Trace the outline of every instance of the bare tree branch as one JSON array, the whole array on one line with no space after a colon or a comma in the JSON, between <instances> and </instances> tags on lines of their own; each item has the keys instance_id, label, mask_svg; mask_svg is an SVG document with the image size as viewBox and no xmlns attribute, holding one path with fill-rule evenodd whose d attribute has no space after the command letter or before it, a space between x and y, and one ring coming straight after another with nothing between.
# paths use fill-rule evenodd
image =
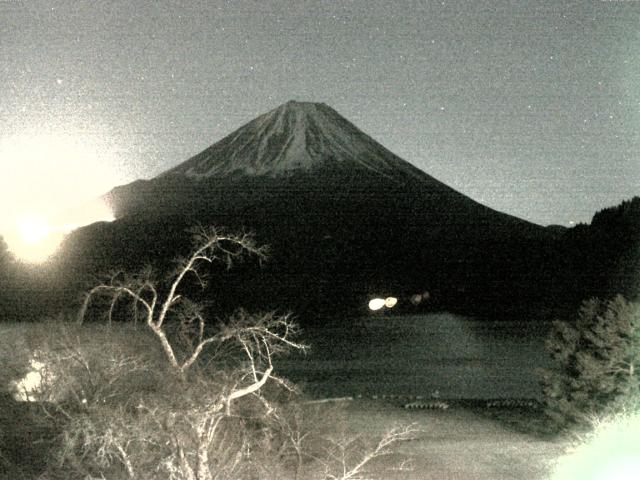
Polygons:
<instances>
[{"instance_id":1,"label":"bare tree branch","mask_svg":"<svg viewBox=\"0 0 640 480\"><path fill-rule=\"evenodd\" d=\"M273 366L269 366L260 379L252 384L244 388L237 390L233 390L227 397L226 402L226 414L230 416L230 407L233 400L237 399L255 392L262 388L266 382L269 378L271 373L273 370Z\"/></svg>"},{"instance_id":2,"label":"bare tree branch","mask_svg":"<svg viewBox=\"0 0 640 480\"><path fill-rule=\"evenodd\" d=\"M354 439L350 439L340 442L333 442L337 450L329 455L338 461L338 467L341 471L337 474L330 473L330 466L327 465L326 480L354 480L360 478L364 467L374 459L391 453L390 447L397 442L410 439L420 430L413 424L407 426L394 428L384 433L378 442L372 449L363 451L360 458L355 465L349 467L349 460L347 451L354 441Z\"/></svg>"}]
</instances>

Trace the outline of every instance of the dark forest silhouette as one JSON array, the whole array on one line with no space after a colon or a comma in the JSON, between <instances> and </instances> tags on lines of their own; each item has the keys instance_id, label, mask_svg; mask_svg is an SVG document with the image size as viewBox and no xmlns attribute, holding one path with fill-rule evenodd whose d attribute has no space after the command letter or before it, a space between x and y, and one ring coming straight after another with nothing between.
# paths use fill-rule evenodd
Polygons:
<instances>
[{"instance_id":1,"label":"dark forest silhouette","mask_svg":"<svg viewBox=\"0 0 640 480\"><path fill-rule=\"evenodd\" d=\"M328 239L302 232L326 231L326 224L299 223L297 228L280 228L273 223L254 226L258 238L269 239L271 260L261 267L254 264L240 265L226 276L224 296L216 296L207 290L203 295L222 312L231 311L240 299L243 305L288 309L298 312L303 319L326 318L334 314L363 314L368 296L394 294L406 300L412 292L430 291L429 301L416 306L406 301L399 303L398 310L417 312L439 310L506 318L515 315L546 318L574 310L583 300L594 297L607 298L620 294L631 300L637 299L640 287L640 196L595 213L591 224L581 224L556 233L550 238L513 241L492 239L475 246L476 250L466 263L449 261L459 245L440 245L435 256L423 255L423 262L410 263L410 257L395 263L375 254L375 239L355 237L355 232L341 232L346 237L351 234L350 244L335 242L336 232ZM27 266L17 263L3 242L0 254L0 314L4 320L36 319L59 309L74 307L88 279L113 269L134 270L148 263L166 271L173 266L168 260L188 248L190 218L168 218L99 224L82 230L71 239L61 257L66 260L42 266ZM100 244L99 255L77 254ZM400 245L403 239L399 236L394 238ZM501 255L492 254L498 247Z\"/></svg>"}]
</instances>

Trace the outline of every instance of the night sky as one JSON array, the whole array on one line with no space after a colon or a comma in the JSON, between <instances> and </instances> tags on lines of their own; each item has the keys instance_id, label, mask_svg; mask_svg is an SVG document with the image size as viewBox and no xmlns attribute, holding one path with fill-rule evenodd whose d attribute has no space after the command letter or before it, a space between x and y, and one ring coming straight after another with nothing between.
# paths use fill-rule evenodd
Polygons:
<instances>
[{"instance_id":1,"label":"night sky","mask_svg":"<svg viewBox=\"0 0 640 480\"><path fill-rule=\"evenodd\" d=\"M589 221L594 212L640 193L640 1L495 1L443 2L371 0L353 1L77 1L0 0L0 199L5 209L38 211L100 194L117 184L153 176L195 154L258 115L292 99L327 103L393 152L466 195L494 208L543 225Z\"/></svg>"}]
</instances>

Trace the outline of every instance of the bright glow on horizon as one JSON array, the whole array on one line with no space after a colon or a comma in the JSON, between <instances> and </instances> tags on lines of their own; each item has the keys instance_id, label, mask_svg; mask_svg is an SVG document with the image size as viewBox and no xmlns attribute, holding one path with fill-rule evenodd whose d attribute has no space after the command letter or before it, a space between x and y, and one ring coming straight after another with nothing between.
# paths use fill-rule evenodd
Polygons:
<instances>
[{"instance_id":1,"label":"bright glow on horizon","mask_svg":"<svg viewBox=\"0 0 640 480\"><path fill-rule=\"evenodd\" d=\"M19 219L17 226L17 229L23 242L29 245L37 244L43 241L43 239L49 235L51 228L45 220L35 215L27 215Z\"/></svg>"},{"instance_id":2,"label":"bright glow on horizon","mask_svg":"<svg viewBox=\"0 0 640 480\"><path fill-rule=\"evenodd\" d=\"M9 246L9 250L19 259L31 263L39 263L47 260L55 253L64 239L65 235L78 228L99 221L113 221L114 217L109 207L99 200L95 200L75 209L69 209L58 214L52 221L36 214L30 214L18 215L12 228L5 229L4 238Z\"/></svg>"},{"instance_id":3,"label":"bright glow on horizon","mask_svg":"<svg viewBox=\"0 0 640 480\"><path fill-rule=\"evenodd\" d=\"M8 230L5 236L9 248L16 257L23 261L31 263L38 263L47 260L56 250L62 239L55 235L53 229L47 220L36 214L26 214L17 218L15 231Z\"/></svg>"},{"instance_id":4,"label":"bright glow on horizon","mask_svg":"<svg viewBox=\"0 0 640 480\"><path fill-rule=\"evenodd\" d=\"M4 167L0 188L0 201L4 207L0 215L0 234L16 257L26 262L41 262L47 260L57 249L67 233L76 228L98 221L110 221L114 219L110 208L97 198L122 181L113 169L115 156L93 137L80 134L72 135L63 131L16 135L0 139L0 164Z\"/></svg>"}]
</instances>

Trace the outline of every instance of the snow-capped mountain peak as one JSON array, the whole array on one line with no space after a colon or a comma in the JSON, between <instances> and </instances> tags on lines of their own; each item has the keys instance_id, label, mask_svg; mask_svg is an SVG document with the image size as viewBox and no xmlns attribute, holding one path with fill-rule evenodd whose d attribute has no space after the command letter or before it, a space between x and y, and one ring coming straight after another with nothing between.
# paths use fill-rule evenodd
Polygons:
<instances>
[{"instance_id":1,"label":"snow-capped mountain peak","mask_svg":"<svg viewBox=\"0 0 640 480\"><path fill-rule=\"evenodd\" d=\"M389 151L364 133L326 104L320 103L290 101L249 122L207 149L162 175L182 174L192 178L220 177L237 174L277 177L289 175L297 171L311 171L317 168L331 168L341 166L364 168L389 177L404 173L414 177L423 177L423 173Z\"/></svg>"}]
</instances>

